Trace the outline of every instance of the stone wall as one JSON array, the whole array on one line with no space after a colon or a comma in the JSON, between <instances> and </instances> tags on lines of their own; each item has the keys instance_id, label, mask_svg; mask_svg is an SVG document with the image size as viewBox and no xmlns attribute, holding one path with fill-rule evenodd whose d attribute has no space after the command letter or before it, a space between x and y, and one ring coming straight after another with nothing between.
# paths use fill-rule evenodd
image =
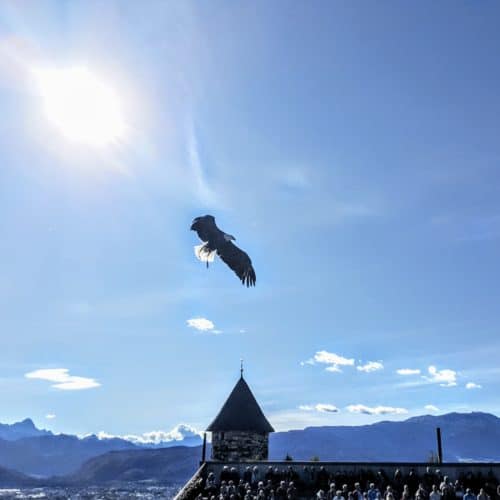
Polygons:
<instances>
[{"instance_id":1,"label":"stone wall","mask_svg":"<svg viewBox=\"0 0 500 500\"><path fill-rule=\"evenodd\" d=\"M212 460L229 461L262 460L267 460L268 456L268 434L264 433L238 432L236 431L228 431L224 432L212 432Z\"/></svg>"},{"instance_id":2,"label":"stone wall","mask_svg":"<svg viewBox=\"0 0 500 500\"><path fill-rule=\"evenodd\" d=\"M269 466L276 467L281 471L291 466L303 482L307 484L310 476L309 472L313 469L317 472L322 465L329 473L341 472L346 473L352 472L357 473L364 471L371 471L375 473L379 470L383 470L389 477L393 476L396 469L399 469L404 475L409 473L412 468L417 474L422 475L426 472L427 467L431 467L432 471L439 469L442 475L447 475L452 479L458 478L460 474L465 472L480 473L485 476L491 473L500 478L500 463L444 463L440 464L418 463L368 462L369 463L357 462L322 462L300 461L273 461L249 463L239 463L236 461L223 463L208 461L206 471L209 472L214 472L215 476L219 477L223 466L234 467L242 475L247 466L257 466L260 479L263 479L266 471ZM310 471L306 473L305 467Z\"/></svg>"}]
</instances>

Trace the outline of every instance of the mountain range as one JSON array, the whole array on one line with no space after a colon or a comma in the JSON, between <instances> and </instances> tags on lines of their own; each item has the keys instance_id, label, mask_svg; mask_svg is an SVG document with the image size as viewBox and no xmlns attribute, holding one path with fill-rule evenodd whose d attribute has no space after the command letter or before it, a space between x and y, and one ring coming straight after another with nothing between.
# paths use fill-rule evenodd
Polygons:
<instances>
[{"instance_id":1,"label":"mountain range","mask_svg":"<svg viewBox=\"0 0 500 500\"><path fill-rule=\"evenodd\" d=\"M201 458L201 446L185 446L198 443L189 434L186 439L167 443L169 447L151 448L151 443L143 444L116 437L100 438L94 435L83 438L37 429L30 419L14 424L0 426L0 485L27 484L32 480L38 484L52 482L91 484L117 480L135 480L154 479L162 482L183 483L194 471ZM277 432L270 435L270 460L283 460L287 454L295 460L307 460L317 456L320 460L343 461L367 461L426 462L432 452L436 451L435 428L441 427L443 439L444 460L449 462L466 461L500 461L500 418L490 414L475 412L471 413L451 413L446 415L413 417L401 422L382 421L371 425L312 427L284 432Z\"/></svg>"}]
</instances>

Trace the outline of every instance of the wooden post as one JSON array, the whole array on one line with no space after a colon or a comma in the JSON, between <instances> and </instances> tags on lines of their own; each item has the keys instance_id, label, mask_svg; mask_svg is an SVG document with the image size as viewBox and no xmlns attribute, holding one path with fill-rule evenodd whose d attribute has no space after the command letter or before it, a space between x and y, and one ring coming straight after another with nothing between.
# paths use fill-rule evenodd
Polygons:
<instances>
[{"instance_id":1,"label":"wooden post","mask_svg":"<svg viewBox=\"0 0 500 500\"><path fill-rule=\"evenodd\" d=\"M438 456L438 463L441 464L443 463L443 454L442 447L441 430L438 426L436 429L437 442Z\"/></svg>"},{"instance_id":2,"label":"wooden post","mask_svg":"<svg viewBox=\"0 0 500 500\"><path fill-rule=\"evenodd\" d=\"M206 433L204 433L203 436L202 454L202 460L201 462L202 464L205 463L206 459Z\"/></svg>"}]
</instances>

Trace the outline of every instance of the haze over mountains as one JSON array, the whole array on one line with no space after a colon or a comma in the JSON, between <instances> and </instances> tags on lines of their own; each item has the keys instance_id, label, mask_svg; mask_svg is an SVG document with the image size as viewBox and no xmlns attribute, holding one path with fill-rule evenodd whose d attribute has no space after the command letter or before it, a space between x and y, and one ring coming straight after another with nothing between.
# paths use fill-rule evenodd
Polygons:
<instances>
[{"instance_id":1,"label":"haze over mountains","mask_svg":"<svg viewBox=\"0 0 500 500\"><path fill-rule=\"evenodd\" d=\"M25 476L42 477L60 476L56 481L93 484L115 480L130 480L155 479L159 481L174 483L183 482L195 469L201 457L200 437L196 439L188 432L184 439L160 443L133 441L121 438L89 436L83 438L37 429L30 419L14 424L0 426L0 485L24 484L31 480ZM435 427L441 427L443 436L444 460L450 462L471 460L478 461L500 461L500 418L490 414L475 412L466 414L452 413L440 416L418 416L399 422L386 421L364 426L344 426L310 427L300 430L273 433L270 437L270 460L283 460L288 453L296 460L309 460L315 455L322 460L343 461L369 461L424 462L428 460L430 453L436 450Z\"/></svg>"}]
</instances>

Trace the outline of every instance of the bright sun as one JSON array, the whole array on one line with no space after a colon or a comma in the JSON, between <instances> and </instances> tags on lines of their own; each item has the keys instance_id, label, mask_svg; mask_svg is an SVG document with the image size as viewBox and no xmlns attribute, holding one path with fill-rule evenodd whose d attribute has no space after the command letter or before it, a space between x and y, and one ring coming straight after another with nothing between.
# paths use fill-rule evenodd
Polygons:
<instances>
[{"instance_id":1,"label":"bright sun","mask_svg":"<svg viewBox=\"0 0 500 500\"><path fill-rule=\"evenodd\" d=\"M35 77L44 102L44 108L48 118L67 138L75 142L96 146L101 146L115 142L123 136L125 131L125 124L119 99L113 89L105 84L83 66L63 69L38 69L34 71Z\"/></svg>"}]
</instances>

